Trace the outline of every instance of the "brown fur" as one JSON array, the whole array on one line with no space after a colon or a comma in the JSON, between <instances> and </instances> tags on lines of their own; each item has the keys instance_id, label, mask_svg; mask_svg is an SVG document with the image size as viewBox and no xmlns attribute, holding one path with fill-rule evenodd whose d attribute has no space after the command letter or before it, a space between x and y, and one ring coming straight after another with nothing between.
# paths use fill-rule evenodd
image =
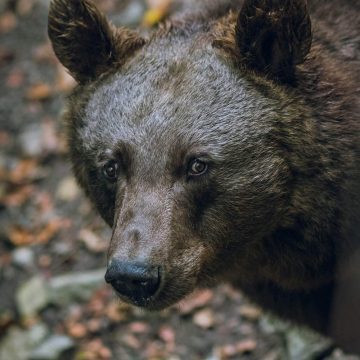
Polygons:
<instances>
[{"instance_id":1,"label":"brown fur","mask_svg":"<svg viewBox=\"0 0 360 360\"><path fill-rule=\"evenodd\" d=\"M359 247L359 154L360 6L353 0L310 1L308 6L301 0L205 1L200 12L185 12L164 24L146 41L124 29L114 30L88 0L53 0L50 13L49 32L56 54L81 84L71 97L66 116L72 161L77 178L104 218L114 229L108 257L125 261L145 259L152 265L162 265L164 279L158 295L143 304L150 309L163 308L180 299L196 287L227 281L239 287L258 304L277 314L335 336L346 344L344 327L337 314L343 314L340 303L348 304L346 284L358 281L357 273L347 267ZM209 163L209 174L196 180L184 177L189 155L206 158ZM100 172L106 159L121 160L121 172L117 184L107 184ZM352 295L360 300L360 291Z\"/></svg>"}]
</instances>

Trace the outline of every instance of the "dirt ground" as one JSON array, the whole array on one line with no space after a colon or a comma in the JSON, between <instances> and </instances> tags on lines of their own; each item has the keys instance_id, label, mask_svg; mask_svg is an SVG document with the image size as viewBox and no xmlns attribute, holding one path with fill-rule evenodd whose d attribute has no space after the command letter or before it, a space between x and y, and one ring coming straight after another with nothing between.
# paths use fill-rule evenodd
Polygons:
<instances>
[{"instance_id":1,"label":"dirt ground","mask_svg":"<svg viewBox=\"0 0 360 360\"><path fill-rule=\"evenodd\" d=\"M200 291L169 310L158 313L146 313L119 302L103 280L110 231L96 214L74 181L66 157L67 151L59 119L66 94L73 88L74 82L54 57L46 35L48 0L0 0L0 240L0 360L72 359L81 360L104 359L170 359L249 359L275 360L280 359L360 359L354 356L346 355L329 341L311 333L297 329L268 316L251 304L238 292L226 285ZM114 23L134 26L143 20L147 5L140 0L126 1L98 0L104 11L109 12Z\"/></svg>"}]
</instances>

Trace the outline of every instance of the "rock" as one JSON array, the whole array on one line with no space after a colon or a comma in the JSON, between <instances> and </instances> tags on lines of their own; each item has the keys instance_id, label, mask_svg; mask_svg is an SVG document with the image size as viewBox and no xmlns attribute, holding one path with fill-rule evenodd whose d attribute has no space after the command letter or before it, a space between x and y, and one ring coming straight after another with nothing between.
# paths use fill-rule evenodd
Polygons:
<instances>
[{"instance_id":1,"label":"rock","mask_svg":"<svg viewBox=\"0 0 360 360\"><path fill-rule=\"evenodd\" d=\"M130 1L127 7L118 15L114 17L110 17L113 22L122 26L131 27L133 27L140 23L145 11L146 7L145 2L140 0L135 0L137 1Z\"/></svg>"},{"instance_id":2,"label":"rock","mask_svg":"<svg viewBox=\"0 0 360 360\"><path fill-rule=\"evenodd\" d=\"M74 200L79 196L80 192L80 190L75 180L72 176L67 176L69 177L64 178L59 184L56 194L56 197L60 200L67 202L73 201Z\"/></svg>"},{"instance_id":3,"label":"rock","mask_svg":"<svg viewBox=\"0 0 360 360\"><path fill-rule=\"evenodd\" d=\"M286 353L285 358L300 360L314 359L319 357L320 355L333 346L332 341L309 329L297 327L290 324L289 322L281 320L273 316L266 315L260 320L260 325L263 331L267 333L276 333L282 337L283 341L286 345L286 349L284 349L284 353Z\"/></svg>"},{"instance_id":4,"label":"rock","mask_svg":"<svg viewBox=\"0 0 360 360\"><path fill-rule=\"evenodd\" d=\"M292 359L304 360L311 359L316 359L322 357L320 356L334 345L331 340L323 337L316 333L310 330L293 328L287 332L286 336L286 340L289 358Z\"/></svg>"},{"instance_id":5,"label":"rock","mask_svg":"<svg viewBox=\"0 0 360 360\"><path fill-rule=\"evenodd\" d=\"M42 340L46 337L48 333L48 329L44 324L40 323L35 325L26 331L16 327L11 328L6 335L0 344L0 359L5 360L29 360L30 353L32 352L34 348L40 344Z\"/></svg>"},{"instance_id":6,"label":"rock","mask_svg":"<svg viewBox=\"0 0 360 360\"><path fill-rule=\"evenodd\" d=\"M17 291L16 296L16 300L19 313L24 317L28 317L36 315L38 311L45 307L47 305L49 298L46 284L43 278L39 276L35 276L21 286Z\"/></svg>"},{"instance_id":7,"label":"rock","mask_svg":"<svg viewBox=\"0 0 360 360\"><path fill-rule=\"evenodd\" d=\"M20 148L24 155L37 157L41 155L43 150L42 141L42 130L39 124L34 124L26 127L24 131L20 134L18 139Z\"/></svg>"},{"instance_id":8,"label":"rock","mask_svg":"<svg viewBox=\"0 0 360 360\"><path fill-rule=\"evenodd\" d=\"M193 322L198 326L204 329L208 329L214 326L215 324L215 316L213 311L209 308L210 309L205 309L201 310L194 314L193 318Z\"/></svg>"},{"instance_id":9,"label":"rock","mask_svg":"<svg viewBox=\"0 0 360 360\"><path fill-rule=\"evenodd\" d=\"M35 261L35 257L33 251L28 247L20 247L22 248L15 249L12 254L12 260L14 264L22 268L30 268L34 266Z\"/></svg>"},{"instance_id":10,"label":"rock","mask_svg":"<svg viewBox=\"0 0 360 360\"><path fill-rule=\"evenodd\" d=\"M72 339L66 336L62 335L53 335L44 342L34 350L32 352L30 356L30 360L54 360L58 359L63 352L70 349L75 345Z\"/></svg>"},{"instance_id":11,"label":"rock","mask_svg":"<svg viewBox=\"0 0 360 360\"><path fill-rule=\"evenodd\" d=\"M105 269L101 269L92 271L76 273L70 273L52 278L49 282L49 291L50 301L55 304L62 305L66 303L68 304L75 301L85 301L89 299L93 293L94 290L104 284Z\"/></svg>"}]
</instances>

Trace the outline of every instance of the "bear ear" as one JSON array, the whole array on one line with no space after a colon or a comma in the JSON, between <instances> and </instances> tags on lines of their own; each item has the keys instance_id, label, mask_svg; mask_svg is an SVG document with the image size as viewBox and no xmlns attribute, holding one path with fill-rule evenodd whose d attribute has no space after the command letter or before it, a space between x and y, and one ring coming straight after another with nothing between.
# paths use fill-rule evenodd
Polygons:
<instances>
[{"instance_id":1,"label":"bear ear","mask_svg":"<svg viewBox=\"0 0 360 360\"><path fill-rule=\"evenodd\" d=\"M310 50L312 40L311 23L307 7L306 0L245 0L241 11L237 19L236 32L236 40L242 57L247 65L283 81L291 81L294 77L295 65L303 63L306 56Z\"/></svg>"},{"instance_id":2,"label":"bear ear","mask_svg":"<svg viewBox=\"0 0 360 360\"><path fill-rule=\"evenodd\" d=\"M56 55L60 61L70 72L73 77L80 83L85 83L94 79L105 71L115 63L122 63L135 50L144 44L144 40L135 33L127 29L117 28L113 27L91 1L87 0L52 0L50 5L48 25L48 33Z\"/></svg>"}]
</instances>

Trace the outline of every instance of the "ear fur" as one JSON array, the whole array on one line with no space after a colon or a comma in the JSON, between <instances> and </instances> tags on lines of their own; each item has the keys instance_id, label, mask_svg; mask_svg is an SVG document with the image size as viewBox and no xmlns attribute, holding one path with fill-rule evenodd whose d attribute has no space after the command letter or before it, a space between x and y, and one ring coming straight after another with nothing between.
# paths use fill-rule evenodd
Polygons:
<instances>
[{"instance_id":1,"label":"ear fur","mask_svg":"<svg viewBox=\"0 0 360 360\"><path fill-rule=\"evenodd\" d=\"M283 81L291 81L294 76L295 66L302 63L310 50L312 41L311 24L307 6L306 0L245 0L241 11L237 19L236 32L236 39L240 52L244 59L247 65Z\"/></svg>"},{"instance_id":2,"label":"ear fur","mask_svg":"<svg viewBox=\"0 0 360 360\"><path fill-rule=\"evenodd\" d=\"M127 29L117 28L113 27L91 1L87 0L52 0L50 5L48 27L48 33L54 49L55 53L60 61L70 72L75 79L80 83L85 83L94 79L104 72L115 63L121 63L135 50L144 44L144 40L135 33Z\"/></svg>"}]
</instances>

